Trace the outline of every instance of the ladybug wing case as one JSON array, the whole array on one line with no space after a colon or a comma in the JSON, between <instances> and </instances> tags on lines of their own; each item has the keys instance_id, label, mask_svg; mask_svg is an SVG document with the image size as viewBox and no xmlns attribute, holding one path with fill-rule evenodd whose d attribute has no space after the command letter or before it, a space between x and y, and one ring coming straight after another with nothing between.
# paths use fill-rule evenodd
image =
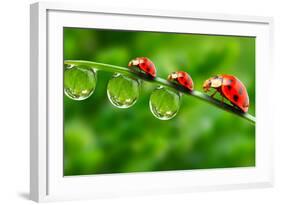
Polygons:
<instances>
[{"instance_id":1,"label":"ladybug wing case","mask_svg":"<svg viewBox=\"0 0 281 205\"><path fill-rule=\"evenodd\" d=\"M182 76L177 78L179 79L177 79L180 84L187 88L191 91L193 90L193 81L191 77L185 72L183 72L179 71L179 72L181 75Z\"/></svg>"},{"instance_id":2,"label":"ladybug wing case","mask_svg":"<svg viewBox=\"0 0 281 205\"><path fill-rule=\"evenodd\" d=\"M231 76L225 75L224 77L223 75L222 91L223 95L235 105L245 112L248 112L249 100L246 88L245 87L242 82L233 76Z\"/></svg>"},{"instance_id":3,"label":"ladybug wing case","mask_svg":"<svg viewBox=\"0 0 281 205\"><path fill-rule=\"evenodd\" d=\"M156 76L156 70L154 65L150 60L146 58L142 58L142 60L143 62L139 64L139 68L145 72L149 74L154 77Z\"/></svg>"}]
</instances>

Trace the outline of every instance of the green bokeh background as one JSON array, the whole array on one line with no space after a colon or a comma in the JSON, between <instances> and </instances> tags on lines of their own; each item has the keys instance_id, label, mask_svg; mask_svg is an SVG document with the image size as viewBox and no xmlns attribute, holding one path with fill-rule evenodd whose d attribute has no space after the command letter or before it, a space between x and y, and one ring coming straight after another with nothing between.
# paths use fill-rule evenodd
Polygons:
<instances>
[{"instance_id":1,"label":"green bokeh background","mask_svg":"<svg viewBox=\"0 0 281 205\"><path fill-rule=\"evenodd\" d=\"M149 110L149 98L156 85L146 82L142 83L140 96L135 105L127 109L119 109L113 106L107 98L107 83L113 73L98 71L96 90L90 98L82 101L74 101L64 95L64 175L76 175L114 173L177 170L239 167L255 166L255 126L245 120L193 97L184 95L181 100L181 107L176 117L167 121L162 121L155 118ZM147 32L137 32L89 29L64 28L64 60L87 60L122 66L126 67L129 60L139 56L145 56L151 59L157 67L157 76L165 78L171 71L182 70L186 71L192 76L196 90L202 91L202 84L204 80L216 74L232 74L236 76L244 83L247 88L250 100L249 114L255 115L255 37L220 36Z\"/></svg>"}]
</instances>

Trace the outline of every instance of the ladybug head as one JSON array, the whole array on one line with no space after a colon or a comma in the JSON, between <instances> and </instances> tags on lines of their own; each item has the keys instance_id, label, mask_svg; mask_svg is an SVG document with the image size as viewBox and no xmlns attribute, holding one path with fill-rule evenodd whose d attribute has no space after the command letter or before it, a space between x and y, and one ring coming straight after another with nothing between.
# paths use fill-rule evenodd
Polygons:
<instances>
[{"instance_id":1,"label":"ladybug head","mask_svg":"<svg viewBox=\"0 0 281 205\"><path fill-rule=\"evenodd\" d=\"M177 72L173 72L168 75L168 80L173 81L171 80L175 80L179 78L184 77L186 73L182 71L175 71Z\"/></svg>"},{"instance_id":2,"label":"ladybug head","mask_svg":"<svg viewBox=\"0 0 281 205\"><path fill-rule=\"evenodd\" d=\"M205 92L209 91L211 87L213 88L217 88L221 86L222 84L222 78L218 76L213 76L215 77L212 77L206 80L203 85L203 89Z\"/></svg>"},{"instance_id":3,"label":"ladybug head","mask_svg":"<svg viewBox=\"0 0 281 205\"><path fill-rule=\"evenodd\" d=\"M143 59L138 57L134 59L130 61L129 61L128 65L129 67L133 66L137 66L142 63L143 63Z\"/></svg>"},{"instance_id":4,"label":"ladybug head","mask_svg":"<svg viewBox=\"0 0 281 205\"><path fill-rule=\"evenodd\" d=\"M177 72L173 72L168 75L168 80L172 81L173 80L177 79L178 77L178 73Z\"/></svg>"},{"instance_id":5,"label":"ladybug head","mask_svg":"<svg viewBox=\"0 0 281 205\"><path fill-rule=\"evenodd\" d=\"M203 87L204 92L208 92L210 89L211 85L211 81L212 80L208 79L204 82Z\"/></svg>"}]
</instances>

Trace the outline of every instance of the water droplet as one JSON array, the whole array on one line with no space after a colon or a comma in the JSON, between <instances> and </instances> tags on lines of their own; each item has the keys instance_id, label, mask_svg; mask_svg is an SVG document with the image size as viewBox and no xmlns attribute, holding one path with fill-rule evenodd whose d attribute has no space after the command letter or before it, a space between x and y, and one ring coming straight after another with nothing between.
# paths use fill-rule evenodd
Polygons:
<instances>
[{"instance_id":1,"label":"water droplet","mask_svg":"<svg viewBox=\"0 0 281 205\"><path fill-rule=\"evenodd\" d=\"M107 95L110 102L115 106L119 108L128 108L134 105L139 97L140 89L140 82L137 80L117 73L117 74L112 75L114 76L109 80L107 87Z\"/></svg>"},{"instance_id":2,"label":"water droplet","mask_svg":"<svg viewBox=\"0 0 281 205\"><path fill-rule=\"evenodd\" d=\"M167 120L171 119L176 116L177 113L180 107L180 99L181 97L179 92L173 91L172 90L162 86L158 86L151 94L149 104L150 105L150 109L153 115L157 118L161 120Z\"/></svg>"},{"instance_id":3,"label":"water droplet","mask_svg":"<svg viewBox=\"0 0 281 205\"><path fill-rule=\"evenodd\" d=\"M94 91L96 86L97 79L95 70L93 68L86 66L80 66L66 65L64 69L64 92L66 96L73 100L84 100L90 97Z\"/></svg>"}]
</instances>

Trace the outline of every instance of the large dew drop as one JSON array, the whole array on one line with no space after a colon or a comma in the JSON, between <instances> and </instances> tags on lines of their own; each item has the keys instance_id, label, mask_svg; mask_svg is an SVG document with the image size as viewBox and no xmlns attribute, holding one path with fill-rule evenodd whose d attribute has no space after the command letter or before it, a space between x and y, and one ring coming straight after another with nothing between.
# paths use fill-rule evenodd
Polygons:
<instances>
[{"instance_id":1,"label":"large dew drop","mask_svg":"<svg viewBox=\"0 0 281 205\"><path fill-rule=\"evenodd\" d=\"M150 109L153 115L157 118L161 120L167 120L171 119L176 116L177 113L180 107L180 98L181 98L179 93L162 86L157 87L152 93L150 97L149 106L150 104Z\"/></svg>"},{"instance_id":2,"label":"large dew drop","mask_svg":"<svg viewBox=\"0 0 281 205\"><path fill-rule=\"evenodd\" d=\"M96 86L97 79L95 70L93 68L85 66L66 66L64 72L64 92L66 96L73 100L84 100L90 97L94 91Z\"/></svg>"},{"instance_id":3,"label":"large dew drop","mask_svg":"<svg viewBox=\"0 0 281 205\"><path fill-rule=\"evenodd\" d=\"M109 81L107 87L107 95L110 102L115 106L119 108L128 108L134 105L139 97L140 89L140 83L138 80L119 74L114 74L112 78Z\"/></svg>"}]
</instances>

